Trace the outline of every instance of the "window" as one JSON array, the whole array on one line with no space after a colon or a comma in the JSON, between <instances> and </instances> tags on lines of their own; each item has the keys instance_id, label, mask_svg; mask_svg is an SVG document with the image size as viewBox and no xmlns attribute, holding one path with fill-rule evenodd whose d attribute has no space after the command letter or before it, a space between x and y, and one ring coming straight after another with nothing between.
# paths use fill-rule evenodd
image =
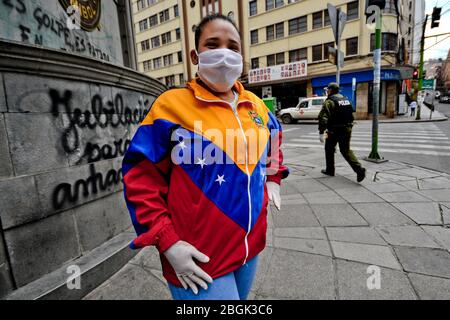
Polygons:
<instances>
[{"instance_id":1,"label":"window","mask_svg":"<svg viewBox=\"0 0 450 320\"><path fill-rule=\"evenodd\" d=\"M266 11L273 9L274 9L275 6L274 1L275 0L268 0L264 1L266 2Z\"/></svg>"},{"instance_id":2,"label":"window","mask_svg":"<svg viewBox=\"0 0 450 320\"><path fill-rule=\"evenodd\" d=\"M298 0L288 0L288 4L294 3L300 1Z\"/></svg>"},{"instance_id":3,"label":"window","mask_svg":"<svg viewBox=\"0 0 450 320\"><path fill-rule=\"evenodd\" d=\"M137 3L137 5L138 11L142 10L146 8L146 1L144 0L138 0Z\"/></svg>"},{"instance_id":4,"label":"window","mask_svg":"<svg viewBox=\"0 0 450 320\"><path fill-rule=\"evenodd\" d=\"M284 6L284 0L275 0L275 7L277 8L283 6Z\"/></svg>"},{"instance_id":5,"label":"window","mask_svg":"<svg viewBox=\"0 0 450 320\"><path fill-rule=\"evenodd\" d=\"M313 29L323 28L323 12L321 11L313 14Z\"/></svg>"},{"instance_id":6,"label":"window","mask_svg":"<svg viewBox=\"0 0 450 320\"><path fill-rule=\"evenodd\" d=\"M346 40L346 55L348 56L353 55L357 55L358 53L358 37L353 37L355 38L350 38Z\"/></svg>"},{"instance_id":7,"label":"window","mask_svg":"<svg viewBox=\"0 0 450 320\"><path fill-rule=\"evenodd\" d=\"M150 6L157 3L159 1L157 0L147 0L148 7L149 6Z\"/></svg>"},{"instance_id":8,"label":"window","mask_svg":"<svg viewBox=\"0 0 450 320\"><path fill-rule=\"evenodd\" d=\"M165 79L166 85L169 87L174 87L175 85L175 76L173 75L169 76L166 76Z\"/></svg>"},{"instance_id":9,"label":"window","mask_svg":"<svg viewBox=\"0 0 450 320\"><path fill-rule=\"evenodd\" d=\"M169 66L173 64L173 55L171 54L167 55L166 54L163 58L164 64L165 67Z\"/></svg>"},{"instance_id":10,"label":"window","mask_svg":"<svg viewBox=\"0 0 450 320\"><path fill-rule=\"evenodd\" d=\"M359 15L359 3L358 1L354 1L347 4L347 20L349 20L358 19Z\"/></svg>"},{"instance_id":11,"label":"window","mask_svg":"<svg viewBox=\"0 0 450 320\"><path fill-rule=\"evenodd\" d=\"M176 36L176 40L180 40L181 38L181 32L180 28L178 28L175 30Z\"/></svg>"},{"instance_id":12,"label":"window","mask_svg":"<svg viewBox=\"0 0 450 320\"><path fill-rule=\"evenodd\" d=\"M258 69L259 67L259 58L252 58L251 61L251 68L254 69Z\"/></svg>"},{"instance_id":13,"label":"window","mask_svg":"<svg viewBox=\"0 0 450 320\"><path fill-rule=\"evenodd\" d=\"M178 62L179 63L183 62L183 60L182 51L178 51L180 52L177 52Z\"/></svg>"},{"instance_id":14,"label":"window","mask_svg":"<svg viewBox=\"0 0 450 320\"><path fill-rule=\"evenodd\" d=\"M323 60L323 54L322 56L323 51L322 49L322 45L317 45L312 47L312 56L313 54L312 60L315 61L319 61Z\"/></svg>"},{"instance_id":15,"label":"window","mask_svg":"<svg viewBox=\"0 0 450 320\"><path fill-rule=\"evenodd\" d=\"M275 56L273 53L272 55L268 55L267 58L267 66L274 66L275 64Z\"/></svg>"},{"instance_id":16,"label":"window","mask_svg":"<svg viewBox=\"0 0 450 320\"><path fill-rule=\"evenodd\" d=\"M167 9L165 10L161 12L160 11L159 17L160 15L160 23L161 23L165 22L169 20L169 9Z\"/></svg>"},{"instance_id":17,"label":"window","mask_svg":"<svg viewBox=\"0 0 450 320\"><path fill-rule=\"evenodd\" d=\"M296 18L291 20L289 20L289 35L297 34L299 33L306 32L307 30L307 16L303 16L303 17Z\"/></svg>"},{"instance_id":18,"label":"window","mask_svg":"<svg viewBox=\"0 0 450 320\"><path fill-rule=\"evenodd\" d=\"M141 32L147 29L148 29L148 21L146 18L145 20L141 20L139 23L139 28Z\"/></svg>"},{"instance_id":19,"label":"window","mask_svg":"<svg viewBox=\"0 0 450 320\"><path fill-rule=\"evenodd\" d=\"M151 70L151 60L146 60L148 61L144 61L143 64L144 72L146 72L150 70Z\"/></svg>"},{"instance_id":20,"label":"window","mask_svg":"<svg viewBox=\"0 0 450 320\"><path fill-rule=\"evenodd\" d=\"M179 17L179 9L178 5L176 5L172 8L174 8L174 17Z\"/></svg>"},{"instance_id":21,"label":"window","mask_svg":"<svg viewBox=\"0 0 450 320\"><path fill-rule=\"evenodd\" d=\"M325 100L323 99L316 99L312 100L312 106L322 106Z\"/></svg>"},{"instance_id":22,"label":"window","mask_svg":"<svg viewBox=\"0 0 450 320\"><path fill-rule=\"evenodd\" d=\"M332 42L324 44L324 59L328 59L329 51L329 47L335 48L334 47L334 42Z\"/></svg>"},{"instance_id":23,"label":"window","mask_svg":"<svg viewBox=\"0 0 450 320\"><path fill-rule=\"evenodd\" d=\"M307 59L307 48L303 48L301 49L293 50L289 52L289 61L290 63L300 61L306 59Z\"/></svg>"},{"instance_id":24,"label":"window","mask_svg":"<svg viewBox=\"0 0 450 320\"><path fill-rule=\"evenodd\" d=\"M251 33L251 44L257 44L259 40L258 39L258 30L252 30Z\"/></svg>"},{"instance_id":25,"label":"window","mask_svg":"<svg viewBox=\"0 0 450 320\"><path fill-rule=\"evenodd\" d=\"M270 41L274 39L274 25L273 25L266 27L266 41Z\"/></svg>"},{"instance_id":26,"label":"window","mask_svg":"<svg viewBox=\"0 0 450 320\"><path fill-rule=\"evenodd\" d=\"M282 23L277 23L276 26L276 37L277 39L285 37L284 36L284 22L280 22Z\"/></svg>"},{"instance_id":27,"label":"window","mask_svg":"<svg viewBox=\"0 0 450 320\"><path fill-rule=\"evenodd\" d=\"M151 38L152 48L155 48L160 46L161 45L160 42L160 37L158 36Z\"/></svg>"},{"instance_id":28,"label":"window","mask_svg":"<svg viewBox=\"0 0 450 320\"><path fill-rule=\"evenodd\" d=\"M171 43L171 32L168 32L161 35L162 44L164 45L170 43Z\"/></svg>"},{"instance_id":29,"label":"window","mask_svg":"<svg viewBox=\"0 0 450 320\"><path fill-rule=\"evenodd\" d=\"M397 34L393 33L383 33L382 36L382 51L397 51L397 42L398 44ZM371 34L370 45L371 51L374 51L375 47L375 34Z\"/></svg>"},{"instance_id":30,"label":"window","mask_svg":"<svg viewBox=\"0 0 450 320\"><path fill-rule=\"evenodd\" d=\"M156 26L158 23L158 18L157 14L154 15L149 18L150 23L150 27Z\"/></svg>"},{"instance_id":31,"label":"window","mask_svg":"<svg viewBox=\"0 0 450 320\"><path fill-rule=\"evenodd\" d=\"M386 0L386 3L384 11L386 13L396 14L397 12L396 8L396 4L397 0Z\"/></svg>"},{"instance_id":32,"label":"window","mask_svg":"<svg viewBox=\"0 0 450 320\"><path fill-rule=\"evenodd\" d=\"M146 41L142 41L141 44L142 51L146 51L150 49L150 40L144 40Z\"/></svg>"},{"instance_id":33,"label":"window","mask_svg":"<svg viewBox=\"0 0 450 320\"><path fill-rule=\"evenodd\" d=\"M324 10L324 26L329 26L331 25L331 21L330 19L328 10Z\"/></svg>"},{"instance_id":34,"label":"window","mask_svg":"<svg viewBox=\"0 0 450 320\"><path fill-rule=\"evenodd\" d=\"M154 69L158 69L162 67L162 58L160 57L156 58L153 61L153 63Z\"/></svg>"},{"instance_id":35,"label":"window","mask_svg":"<svg viewBox=\"0 0 450 320\"><path fill-rule=\"evenodd\" d=\"M276 55L276 64L279 65L285 64L285 54L283 53L279 53L277 54Z\"/></svg>"},{"instance_id":36,"label":"window","mask_svg":"<svg viewBox=\"0 0 450 320\"><path fill-rule=\"evenodd\" d=\"M219 0L201 0L201 4L202 12L201 10L202 17L204 17L212 13L219 13L220 9Z\"/></svg>"},{"instance_id":37,"label":"window","mask_svg":"<svg viewBox=\"0 0 450 320\"><path fill-rule=\"evenodd\" d=\"M250 16L253 16L257 14L257 1L255 0L249 2L249 10Z\"/></svg>"},{"instance_id":38,"label":"window","mask_svg":"<svg viewBox=\"0 0 450 320\"><path fill-rule=\"evenodd\" d=\"M184 74L180 74L179 77L180 84L183 85L185 82Z\"/></svg>"}]
</instances>

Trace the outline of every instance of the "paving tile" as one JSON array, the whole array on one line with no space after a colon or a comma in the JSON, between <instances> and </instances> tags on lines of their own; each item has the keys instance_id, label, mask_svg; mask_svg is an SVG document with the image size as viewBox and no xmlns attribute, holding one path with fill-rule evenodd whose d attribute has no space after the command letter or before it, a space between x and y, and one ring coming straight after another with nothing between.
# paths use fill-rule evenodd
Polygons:
<instances>
[{"instance_id":1,"label":"paving tile","mask_svg":"<svg viewBox=\"0 0 450 320\"><path fill-rule=\"evenodd\" d=\"M408 191L408 189L401 185L396 183L374 183L366 184L365 187L366 188L375 193L399 192L404 191Z\"/></svg>"},{"instance_id":2,"label":"paving tile","mask_svg":"<svg viewBox=\"0 0 450 320\"><path fill-rule=\"evenodd\" d=\"M391 251L389 247L385 246L363 244L347 243L343 242L331 241L332 249L336 257L342 259L361 262L382 267L388 267L388 268L400 270L401 267L397 260Z\"/></svg>"},{"instance_id":3,"label":"paving tile","mask_svg":"<svg viewBox=\"0 0 450 320\"><path fill-rule=\"evenodd\" d=\"M321 226L365 226L369 224L359 215L357 211L353 209L350 205L346 204L336 204L332 205L328 204L320 204L316 205L311 206L319 221Z\"/></svg>"},{"instance_id":4,"label":"paving tile","mask_svg":"<svg viewBox=\"0 0 450 320\"><path fill-rule=\"evenodd\" d=\"M384 200L373 193L365 189L359 188L347 188L343 189L339 189L334 191L337 193L343 198L350 203L369 203L384 202Z\"/></svg>"},{"instance_id":5,"label":"paving tile","mask_svg":"<svg viewBox=\"0 0 450 320\"><path fill-rule=\"evenodd\" d=\"M319 226L319 222L313 213L309 205L289 205L283 204L280 212L273 212L274 227L304 227Z\"/></svg>"},{"instance_id":6,"label":"paving tile","mask_svg":"<svg viewBox=\"0 0 450 320\"><path fill-rule=\"evenodd\" d=\"M335 298L334 291L334 273L332 259L328 257L286 250L278 249L275 250L264 282L260 290L258 290L257 295L261 295L267 297L291 299L306 299L317 300L315 299L327 300Z\"/></svg>"},{"instance_id":7,"label":"paving tile","mask_svg":"<svg viewBox=\"0 0 450 320\"><path fill-rule=\"evenodd\" d=\"M327 240L323 240L307 239L291 238L279 237L275 237L274 244L275 248L287 249L301 252L310 253L328 256L332 256L331 254L330 247Z\"/></svg>"},{"instance_id":8,"label":"paving tile","mask_svg":"<svg viewBox=\"0 0 450 320\"><path fill-rule=\"evenodd\" d=\"M450 278L450 253L444 250L428 248L418 248L396 247L394 249L399 260L405 271L440 277Z\"/></svg>"},{"instance_id":9,"label":"paving tile","mask_svg":"<svg viewBox=\"0 0 450 320\"><path fill-rule=\"evenodd\" d=\"M416 291L421 299L426 300L450 300L450 279L441 278L437 277L433 277L419 274L411 273L409 277Z\"/></svg>"},{"instance_id":10,"label":"paving tile","mask_svg":"<svg viewBox=\"0 0 450 320\"><path fill-rule=\"evenodd\" d=\"M439 204L441 204L442 214L444 222L446 225L450 224L450 202L443 202Z\"/></svg>"},{"instance_id":11,"label":"paving tile","mask_svg":"<svg viewBox=\"0 0 450 320\"><path fill-rule=\"evenodd\" d=\"M171 300L172 298L169 290L166 284L161 281L158 276L156 276L149 271L138 266L128 264L106 282L92 292L83 299L88 300Z\"/></svg>"},{"instance_id":12,"label":"paving tile","mask_svg":"<svg viewBox=\"0 0 450 320\"><path fill-rule=\"evenodd\" d=\"M433 225L438 224L438 225L442 224L439 208L439 204L432 202L419 203L392 203L393 207L394 206L418 224L428 224Z\"/></svg>"},{"instance_id":13,"label":"paving tile","mask_svg":"<svg viewBox=\"0 0 450 320\"><path fill-rule=\"evenodd\" d=\"M264 282L266 276L270 266L270 264L274 250L274 249L270 247L266 247L259 255L258 257L258 261L257 274L256 274L252 289L255 293L256 294L261 286Z\"/></svg>"},{"instance_id":14,"label":"paving tile","mask_svg":"<svg viewBox=\"0 0 450 320\"><path fill-rule=\"evenodd\" d=\"M338 175L334 177L326 177L317 179L317 182L318 181L323 184L329 188L333 190L347 188L357 187L361 187L356 181L350 180L342 176Z\"/></svg>"},{"instance_id":15,"label":"paving tile","mask_svg":"<svg viewBox=\"0 0 450 320\"><path fill-rule=\"evenodd\" d=\"M303 227L299 228L276 228L274 231L274 235L277 237L287 237L292 238L309 239L326 240L327 238L324 229L321 227Z\"/></svg>"},{"instance_id":16,"label":"paving tile","mask_svg":"<svg viewBox=\"0 0 450 320\"><path fill-rule=\"evenodd\" d=\"M434 190L425 190L419 191L417 192L424 196L435 201L448 201L450 198L450 189L438 189Z\"/></svg>"},{"instance_id":17,"label":"paving tile","mask_svg":"<svg viewBox=\"0 0 450 320\"><path fill-rule=\"evenodd\" d=\"M369 227L327 227L326 230L330 241L334 241L347 242L369 244L386 245L386 243L373 228Z\"/></svg>"},{"instance_id":18,"label":"paving tile","mask_svg":"<svg viewBox=\"0 0 450 320\"><path fill-rule=\"evenodd\" d=\"M339 298L343 300L404 300L417 299L407 277L403 272L380 267L380 288L373 288L369 289L368 282L371 283L369 278L374 275L373 271L369 269L369 265L360 263L341 260L337 259L337 276L338 282Z\"/></svg>"},{"instance_id":19,"label":"paving tile","mask_svg":"<svg viewBox=\"0 0 450 320\"><path fill-rule=\"evenodd\" d=\"M391 203L394 202L427 202L431 201L431 200L415 192L409 191L405 192L401 192L383 193L378 194L380 197Z\"/></svg>"},{"instance_id":20,"label":"paving tile","mask_svg":"<svg viewBox=\"0 0 450 320\"><path fill-rule=\"evenodd\" d=\"M379 233L389 244L397 246L422 247L425 248L440 248L441 246L434 241L424 230L417 226L385 226L376 228Z\"/></svg>"},{"instance_id":21,"label":"paving tile","mask_svg":"<svg viewBox=\"0 0 450 320\"><path fill-rule=\"evenodd\" d=\"M406 169L398 170L393 171L394 173L404 175L409 176L420 179L425 178L429 178L438 176L437 172L431 172L427 170L419 168L410 168Z\"/></svg>"},{"instance_id":22,"label":"paving tile","mask_svg":"<svg viewBox=\"0 0 450 320\"><path fill-rule=\"evenodd\" d=\"M387 203L366 203L362 204L354 204L353 206L372 226L393 225L410 225L415 223L404 215L398 210L389 204Z\"/></svg>"},{"instance_id":23,"label":"paving tile","mask_svg":"<svg viewBox=\"0 0 450 320\"><path fill-rule=\"evenodd\" d=\"M324 191L320 192L306 193L303 195L308 202L308 203L313 204L336 204L345 203L345 200L332 191Z\"/></svg>"},{"instance_id":24,"label":"paving tile","mask_svg":"<svg viewBox=\"0 0 450 320\"><path fill-rule=\"evenodd\" d=\"M295 187L297 191L298 192L303 193L307 193L325 191L329 191L330 189L326 186L325 185L318 182L313 179L308 179L306 180L301 180L293 182L291 183L296 186Z\"/></svg>"},{"instance_id":25,"label":"paving tile","mask_svg":"<svg viewBox=\"0 0 450 320\"><path fill-rule=\"evenodd\" d=\"M422 226L422 229L436 241L449 251L450 251L450 229L442 226Z\"/></svg>"},{"instance_id":26,"label":"paving tile","mask_svg":"<svg viewBox=\"0 0 450 320\"><path fill-rule=\"evenodd\" d=\"M419 180L420 189L424 190L443 189L450 189L450 178L442 177L438 177L436 178L431 178Z\"/></svg>"}]
</instances>

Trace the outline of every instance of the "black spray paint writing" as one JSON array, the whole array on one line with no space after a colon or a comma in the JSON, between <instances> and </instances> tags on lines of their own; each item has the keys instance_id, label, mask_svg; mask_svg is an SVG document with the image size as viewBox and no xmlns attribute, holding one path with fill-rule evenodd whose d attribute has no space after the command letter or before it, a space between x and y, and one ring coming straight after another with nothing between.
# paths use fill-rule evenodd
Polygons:
<instances>
[{"instance_id":1,"label":"black spray paint writing","mask_svg":"<svg viewBox=\"0 0 450 320\"><path fill-rule=\"evenodd\" d=\"M105 106L101 95L96 95L92 98L90 107L84 111L78 108L72 109L72 91L66 90L62 96L57 90L52 89L48 92L52 102L51 111L54 117L59 117L62 112L66 114L69 120L69 124L65 129L62 136L62 144L64 151L69 154L73 154L79 150L81 142L80 141L79 129L89 129L93 130L99 127L103 129L110 127L114 128L121 127L127 128L131 125L139 125L145 118L148 112L148 99L145 102L139 101L139 105L132 109L124 104L123 96L119 94L115 96L114 101L107 101ZM113 158L124 155L130 143L129 140L120 139L111 145L105 145L101 146L93 143L88 143L85 148L82 158L86 158L90 162L94 162Z\"/></svg>"},{"instance_id":2,"label":"black spray paint writing","mask_svg":"<svg viewBox=\"0 0 450 320\"><path fill-rule=\"evenodd\" d=\"M96 172L95 164L90 164L90 176L86 179L81 179L72 184L66 183L59 184L53 191L53 206L55 210L59 210L67 203L73 204L87 198L92 195L96 195L101 191L105 191L114 186L122 183L122 169L116 170L112 169L107 172L105 176L101 173Z\"/></svg>"}]
</instances>

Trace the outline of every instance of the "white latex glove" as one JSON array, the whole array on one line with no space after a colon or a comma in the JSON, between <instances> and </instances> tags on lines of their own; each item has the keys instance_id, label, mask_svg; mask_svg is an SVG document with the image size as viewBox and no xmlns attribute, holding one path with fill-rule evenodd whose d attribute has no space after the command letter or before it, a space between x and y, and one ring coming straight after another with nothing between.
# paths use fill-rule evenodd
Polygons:
<instances>
[{"instance_id":1,"label":"white latex glove","mask_svg":"<svg viewBox=\"0 0 450 320\"><path fill-rule=\"evenodd\" d=\"M267 182L267 188L269 201L273 201L272 202L278 210L279 212L281 208L280 185L274 182Z\"/></svg>"},{"instance_id":2,"label":"white latex glove","mask_svg":"<svg viewBox=\"0 0 450 320\"><path fill-rule=\"evenodd\" d=\"M208 287L207 282L212 284L213 279L195 263L194 258L200 262L207 263L211 259L199 251L193 246L186 242L182 241L178 241L163 253L175 271L180 282L186 290L190 287L195 294L198 294L197 284L198 285L207 291Z\"/></svg>"},{"instance_id":3,"label":"white latex glove","mask_svg":"<svg viewBox=\"0 0 450 320\"><path fill-rule=\"evenodd\" d=\"M325 139L324 134L320 134L319 137L319 139L321 143L325 143Z\"/></svg>"}]
</instances>

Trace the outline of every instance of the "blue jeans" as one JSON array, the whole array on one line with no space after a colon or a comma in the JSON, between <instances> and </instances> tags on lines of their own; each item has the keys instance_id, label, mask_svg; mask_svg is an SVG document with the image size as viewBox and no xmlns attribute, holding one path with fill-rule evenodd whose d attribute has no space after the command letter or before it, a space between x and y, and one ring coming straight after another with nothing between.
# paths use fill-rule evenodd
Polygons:
<instances>
[{"instance_id":1,"label":"blue jeans","mask_svg":"<svg viewBox=\"0 0 450 320\"><path fill-rule=\"evenodd\" d=\"M214 280L212 284L208 284L208 291L198 286L199 290L198 295L195 295L190 288L186 290L182 287L177 287L169 283L169 288L174 300L246 300L250 292L257 270L258 258L257 256L235 271Z\"/></svg>"}]
</instances>

